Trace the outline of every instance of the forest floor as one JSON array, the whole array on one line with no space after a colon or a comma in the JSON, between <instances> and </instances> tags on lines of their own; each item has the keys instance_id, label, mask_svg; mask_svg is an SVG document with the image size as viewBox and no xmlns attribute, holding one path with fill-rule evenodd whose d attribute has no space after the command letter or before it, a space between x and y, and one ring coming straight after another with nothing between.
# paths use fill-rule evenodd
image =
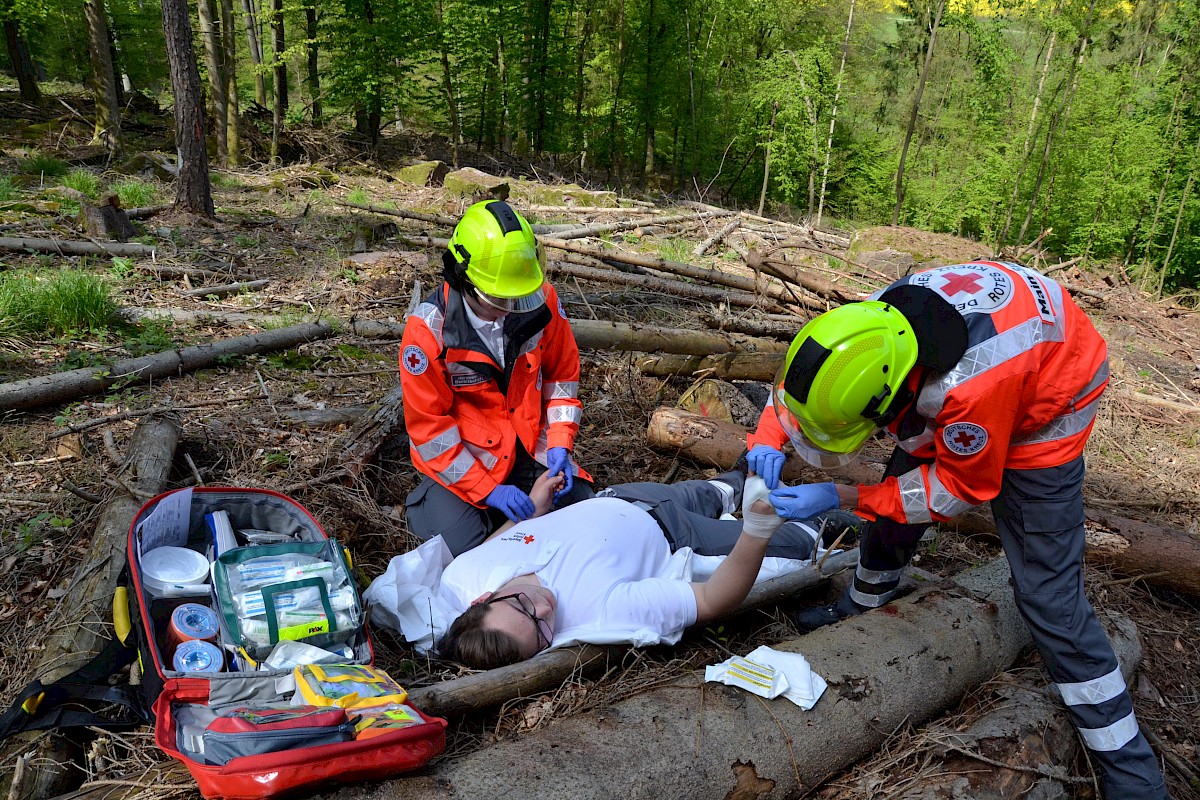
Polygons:
<instances>
[{"instance_id":1,"label":"forest floor","mask_svg":"<svg viewBox=\"0 0 1200 800\"><path fill-rule=\"evenodd\" d=\"M417 481L404 440L389 441L365 476L353 483L307 484L344 429L287 425L288 412L372 403L397 385L397 343L342 333L328 339L78 401L4 416L0 423L0 651L0 696L11 697L25 684L46 631L62 623L57 612L86 548L99 508L64 489L66 482L106 497L113 489L105 483L138 420L116 415L156 406L175 407L184 433L178 453L189 456L204 483L286 490L354 553L358 569L369 578L382 573L390 556L415 546L402 515L404 497ZM157 264L210 268L235 261L244 274L271 281L264 290L216 300L184 296L188 284L108 259L0 253L2 268L75 267L107 275L121 306L272 314L283 324L317 316L402 321L417 281L428 291L440 278L440 253L408 247L364 223L392 222L406 233L446 237L445 227L377 216L334 205L344 199L456 216L465 205L437 189L398 182L388 172L417 158L449 157L439 140L395 139L370 160L353 155L353 143L313 131L303 150L333 174L314 185L310 165L213 171L217 221L163 213L140 224L158 248ZM1101 266L1057 270L1109 342L1114 377L1088 447L1087 504L1200 536L1200 318L1193 309L1139 292L1118 269ZM1139 718L1166 754L1200 773L1200 604L1089 564L1085 580L1093 604L1128 614L1139 626L1145 653L1132 688ZM653 449L646 443L646 425L655 407L674 404L693 379L645 377L636 367L636 354L584 351L580 392L585 411L575 456L601 486L631 481L710 477L717 471ZM680 646L640 650L620 675L588 688L567 687L452 724L444 760L630 694L666 675L703 666L795 634L782 610L688 632ZM195 343L253 332L251 325L210 321L142 327L98 338L38 339L8 343L0 356L0 381L11 381L142 353L159 342ZM708 303L564 278L556 283L569 316L702 330ZM909 228L845 228L854 260L888 276L924 263L953 263L992 254L986 244ZM0 97L0 175L16 173L33 152L65 151L83 142L59 107L39 112ZM722 224L717 220L681 227L606 236L615 246L751 275L739 257L724 245L697 259L690 249ZM899 730L885 752L844 772L814 791L823 798L885 798L876 776L905 756L922 731ZM998 541L940 530L915 559L922 569L947 576L999 553ZM402 642L380 634L377 661L412 688L461 674L454 666L414 657ZM137 779L137 769L163 757L145 731L123 735L113 747L121 756L93 766L87 781ZM0 205L0 225L12 226L2 235L79 237L74 220L33 204L26 211ZM494 174L518 173L551 186L580 178L537 165L466 152L462 160ZM840 262L793 250L790 263L864 292L879 284ZM1174 798L1200 797L1179 770L1168 765L1165 771ZM982 701L984 686L939 721L952 727ZM146 149L168 149L161 132L148 125L135 142ZM66 425L112 416L112 421L79 434L51 436ZM46 200L47 179L27 184L21 196ZM630 195L669 210L683 197ZM172 486L195 482L191 468L180 459ZM164 203L173 196L170 185L142 177ZM44 133L21 138L30 123L52 121ZM124 179L102 165L91 168L105 182ZM574 213L534 220L556 223L590 218ZM865 458L884 461L883 445L872 445ZM171 789L174 797L198 798L196 790ZM1094 797L1091 784L1081 784L1076 797ZM630 207L627 219L651 213ZM1036 654L1017 666L1037 666Z\"/></svg>"}]
</instances>

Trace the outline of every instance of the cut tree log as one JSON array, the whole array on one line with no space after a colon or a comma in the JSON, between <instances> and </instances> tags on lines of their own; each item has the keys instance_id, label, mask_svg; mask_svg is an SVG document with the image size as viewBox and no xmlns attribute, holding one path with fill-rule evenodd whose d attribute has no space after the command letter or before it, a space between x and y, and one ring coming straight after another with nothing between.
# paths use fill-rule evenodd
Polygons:
<instances>
[{"instance_id":1,"label":"cut tree log","mask_svg":"<svg viewBox=\"0 0 1200 800\"><path fill-rule=\"evenodd\" d=\"M368 413L363 414L332 448L330 456L323 465L323 471L342 470L342 474L356 478L365 470L383 442L393 434L397 428L403 428L403 397L401 387L397 386L377 402Z\"/></svg>"},{"instance_id":2,"label":"cut tree log","mask_svg":"<svg viewBox=\"0 0 1200 800\"><path fill-rule=\"evenodd\" d=\"M783 360L783 353L752 353L730 352L717 355L681 355L672 353L651 355L639 360L638 366L642 374L659 377L666 377L674 375L691 376L701 375L729 380L749 380L760 381L772 379Z\"/></svg>"},{"instance_id":3,"label":"cut tree log","mask_svg":"<svg viewBox=\"0 0 1200 800\"><path fill-rule=\"evenodd\" d=\"M119 479L138 494L122 492L108 499L101 510L87 552L57 610L56 617L43 625L48 634L31 674L47 684L57 681L90 661L111 635L112 602L118 578L126 563L126 541L133 518L144 502L141 495L152 496L164 491L181 431L178 423L163 416L142 420L135 430L129 447L128 462ZM39 732L14 736L0 749L0 764L9 764L11 759L33 747L36 755L26 758L20 787L0 787L11 800L40 800L69 790L81 782L85 774L81 761L83 736L78 732L48 735Z\"/></svg>"},{"instance_id":4,"label":"cut tree log","mask_svg":"<svg viewBox=\"0 0 1200 800\"><path fill-rule=\"evenodd\" d=\"M97 255L131 257L153 257L156 252L156 247L134 243L110 243L42 238L18 238L0 237L0 250L19 252L43 252L69 256L84 255Z\"/></svg>"},{"instance_id":5,"label":"cut tree log","mask_svg":"<svg viewBox=\"0 0 1200 800\"><path fill-rule=\"evenodd\" d=\"M705 417L715 418L745 426L753 426L757 424L761 410L733 384L724 381L705 378L696 382L683 393L678 402L679 407Z\"/></svg>"},{"instance_id":6,"label":"cut tree log","mask_svg":"<svg viewBox=\"0 0 1200 800\"><path fill-rule=\"evenodd\" d=\"M845 289L820 277L804 273L781 259L773 259L759 250L750 250L746 260L747 265L753 269L766 271L785 281L799 286L823 298L839 304L864 299L869 295L865 292L857 292Z\"/></svg>"},{"instance_id":7,"label":"cut tree log","mask_svg":"<svg viewBox=\"0 0 1200 800\"><path fill-rule=\"evenodd\" d=\"M556 231L556 240L567 240L595 236L600 234L630 230L645 226L664 226L679 223L693 222L701 220L732 215L737 212L720 210L661 217L597 224Z\"/></svg>"},{"instance_id":8,"label":"cut tree log","mask_svg":"<svg viewBox=\"0 0 1200 800\"><path fill-rule=\"evenodd\" d=\"M1109 565L1117 572L1187 596L1200 597L1200 539L1183 531L1132 520L1087 506L1087 560ZM648 442L654 447L727 470L745 448L745 439L748 428L670 408L661 407L652 414L647 433ZM823 471L808 466L799 459L791 456L784 465L782 479L786 483L833 481L854 485L879 483L882 473L881 469L859 464ZM964 533L995 535L995 525L988 506L980 506L966 511L939 527L950 527Z\"/></svg>"},{"instance_id":9,"label":"cut tree log","mask_svg":"<svg viewBox=\"0 0 1200 800\"><path fill-rule=\"evenodd\" d=\"M215 286L195 288L181 291L183 296L205 298L214 296L220 298L235 294L257 291L269 285L271 280L262 279L250 281Z\"/></svg>"},{"instance_id":10,"label":"cut tree log","mask_svg":"<svg viewBox=\"0 0 1200 800\"><path fill-rule=\"evenodd\" d=\"M276 351L333 335L332 327L326 322L301 324L163 352L119 362L108 368L92 367L0 384L0 410L21 410L71 400L105 391L116 384L129 385L216 365L221 357Z\"/></svg>"},{"instance_id":11,"label":"cut tree log","mask_svg":"<svg viewBox=\"0 0 1200 800\"><path fill-rule=\"evenodd\" d=\"M345 201L335 200L334 204L338 206L368 211L373 213L426 222L452 228L457 225L458 218L436 214L431 214L403 209L386 208L367 204L362 204Z\"/></svg>"},{"instance_id":12,"label":"cut tree log","mask_svg":"<svg viewBox=\"0 0 1200 800\"><path fill-rule=\"evenodd\" d=\"M782 310L782 306L773 301L747 292L735 291L642 274L634 274L618 270L579 265L551 259L548 263L548 270L551 276L559 274L600 283L615 283L634 286L656 292L746 308L759 307L772 310Z\"/></svg>"},{"instance_id":13,"label":"cut tree log","mask_svg":"<svg viewBox=\"0 0 1200 800\"><path fill-rule=\"evenodd\" d=\"M731 331L758 337L776 338L790 343L809 318L788 314L785 320L774 320L765 315L749 315L742 313L718 313L700 312L700 319L709 327L716 330Z\"/></svg>"},{"instance_id":14,"label":"cut tree log","mask_svg":"<svg viewBox=\"0 0 1200 800\"><path fill-rule=\"evenodd\" d=\"M104 196L95 204L85 199L81 200L79 217L85 232L90 237L101 237L123 242L139 234L137 229L133 227L127 215L121 208L119 196L113 192Z\"/></svg>"},{"instance_id":15,"label":"cut tree log","mask_svg":"<svg viewBox=\"0 0 1200 800\"><path fill-rule=\"evenodd\" d=\"M1013 798L1065 798L1074 796L1073 785L1092 782L1090 778L1073 778L1075 761L1080 754L1080 738L1067 713L1057 689L1048 683L1044 672L1027 669L1005 673L976 693L976 715L968 723L949 726L938 722L920 733L900 764L893 759L882 770L864 769L858 779L861 786L892 786L894 800L1009 800ZM1135 623L1120 613L1101 615L1127 682L1141 661L1142 649Z\"/></svg>"},{"instance_id":16,"label":"cut tree log","mask_svg":"<svg viewBox=\"0 0 1200 800\"><path fill-rule=\"evenodd\" d=\"M701 670L594 711L551 722L534 731L430 768L425 775L340 791L339 799L374 800L404 796L406 800L494 798L499 775L506 794L528 800L543 798L687 798L691 800L804 796L830 777L881 746L901 726L923 723L959 701L965 693L1009 667L1029 641L1029 634L1012 598L1007 563L998 558L980 569L888 605L886 612L868 613L773 646L778 650L801 653L830 686L815 707L806 712L782 697L768 702L735 688L705 683Z\"/></svg>"},{"instance_id":17,"label":"cut tree log","mask_svg":"<svg viewBox=\"0 0 1200 800\"><path fill-rule=\"evenodd\" d=\"M724 226L714 234L697 245L693 250L693 256L698 257L703 256L706 252L724 239L729 234L738 228L741 224L741 219L735 219Z\"/></svg>"}]
</instances>

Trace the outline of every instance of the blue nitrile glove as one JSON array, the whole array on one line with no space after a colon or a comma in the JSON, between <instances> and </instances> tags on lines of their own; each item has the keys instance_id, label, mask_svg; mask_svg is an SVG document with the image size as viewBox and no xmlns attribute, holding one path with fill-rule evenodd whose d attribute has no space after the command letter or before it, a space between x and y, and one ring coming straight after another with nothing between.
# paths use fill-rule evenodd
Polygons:
<instances>
[{"instance_id":1,"label":"blue nitrile glove","mask_svg":"<svg viewBox=\"0 0 1200 800\"><path fill-rule=\"evenodd\" d=\"M534 503L528 495L517 487L512 485L501 484L491 491L485 500L486 504L501 511L513 522L519 522L532 517L535 513Z\"/></svg>"},{"instance_id":2,"label":"blue nitrile glove","mask_svg":"<svg viewBox=\"0 0 1200 800\"><path fill-rule=\"evenodd\" d=\"M771 492L769 498L779 516L792 520L805 520L823 512L835 509L839 506L839 500L835 485L831 482L824 483L801 485L793 487L783 487Z\"/></svg>"},{"instance_id":3,"label":"blue nitrile glove","mask_svg":"<svg viewBox=\"0 0 1200 800\"><path fill-rule=\"evenodd\" d=\"M749 470L762 477L768 489L774 490L778 488L778 484L785 457L780 451L763 444L757 444L747 452L747 461Z\"/></svg>"},{"instance_id":4,"label":"blue nitrile glove","mask_svg":"<svg viewBox=\"0 0 1200 800\"><path fill-rule=\"evenodd\" d=\"M547 450L547 471L551 475L562 473L564 480L563 487L553 495L555 500L570 492L573 486L573 477L569 450L564 447L552 447Z\"/></svg>"}]
</instances>

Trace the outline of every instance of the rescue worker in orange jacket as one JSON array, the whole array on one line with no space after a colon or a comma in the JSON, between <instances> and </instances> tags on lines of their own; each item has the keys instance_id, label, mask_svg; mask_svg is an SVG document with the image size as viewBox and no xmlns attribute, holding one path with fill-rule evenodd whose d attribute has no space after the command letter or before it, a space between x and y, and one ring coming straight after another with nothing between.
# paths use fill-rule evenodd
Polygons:
<instances>
[{"instance_id":1,"label":"rescue worker in orange jacket","mask_svg":"<svg viewBox=\"0 0 1200 800\"><path fill-rule=\"evenodd\" d=\"M560 507L593 496L589 477L571 457L583 409L578 397L579 353L568 321L553 287L543 279L542 252L527 221L501 200L473 204L459 220L443 258L445 280L407 318L399 359L405 419L413 464L426 476L406 500L409 529L422 540L441 534L454 556L479 544L506 519L518 522L534 516L534 506L528 495L537 476L546 471L564 474L565 485L555 496Z\"/></svg>"},{"instance_id":2,"label":"rescue worker in orange jacket","mask_svg":"<svg viewBox=\"0 0 1200 800\"><path fill-rule=\"evenodd\" d=\"M982 261L932 269L905 277L865 301L842 306L810 320L793 341L756 431L748 437L748 466L775 489L786 441L811 465L828 468L849 462L880 427L897 443L880 484L852 486L825 483L776 488L770 496L780 516L798 520L843 506L868 520L861 533L860 559L853 582L835 604L802 610L793 619L805 632L889 602L927 526L989 501L1013 576L1014 594L1041 656L1100 772L1106 798L1162 798L1168 796L1157 761L1140 729L1113 650L1083 590L1082 561L1084 546L1083 451L1109 377L1106 344L1079 307L1056 281L1015 263Z\"/></svg>"}]
</instances>

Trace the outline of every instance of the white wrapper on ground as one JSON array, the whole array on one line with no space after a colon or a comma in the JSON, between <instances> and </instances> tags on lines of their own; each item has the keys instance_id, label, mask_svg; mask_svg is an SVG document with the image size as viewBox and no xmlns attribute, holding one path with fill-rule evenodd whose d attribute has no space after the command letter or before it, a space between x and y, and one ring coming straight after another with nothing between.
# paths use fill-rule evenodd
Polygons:
<instances>
[{"instance_id":1,"label":"white wrapper on ground","mask_svg":"<svg viewBox=\"0 0 1200 800\"><path fill-rule=\"evenodd\" d=\"M739 687L768 699L783 696L805 710L812 709L827 687L826 681L812 670L804 656L798 653L782 652L763 645L743 657L736 656L724 662L706 667L705 681L718 682Z\"/></svg>"}]
</instances>

